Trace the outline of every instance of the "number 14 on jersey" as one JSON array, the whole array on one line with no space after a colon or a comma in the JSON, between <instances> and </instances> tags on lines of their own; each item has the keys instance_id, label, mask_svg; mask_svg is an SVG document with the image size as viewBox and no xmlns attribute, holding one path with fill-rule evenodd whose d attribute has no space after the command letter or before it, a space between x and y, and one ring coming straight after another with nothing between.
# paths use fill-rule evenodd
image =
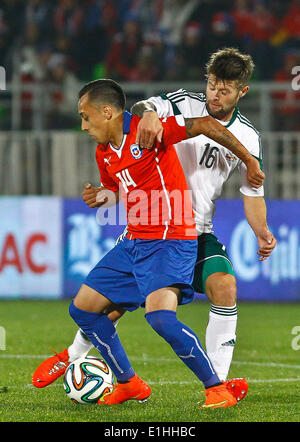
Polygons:
<instances>
[{"instance_id":1,"label":"number 14 on jersey","mask_svg":"<svg viewBox=\"0 0 300 442\"><path fill-rule=\"evenodd\" d=\"M129 172L127 168L125 169L124 169L120 172L116 173L116 175L121 182L125 192L128 193L129 191L128 187L131 186L136 187L137 185L134 181Z\"/></svg>"}]
</instances>

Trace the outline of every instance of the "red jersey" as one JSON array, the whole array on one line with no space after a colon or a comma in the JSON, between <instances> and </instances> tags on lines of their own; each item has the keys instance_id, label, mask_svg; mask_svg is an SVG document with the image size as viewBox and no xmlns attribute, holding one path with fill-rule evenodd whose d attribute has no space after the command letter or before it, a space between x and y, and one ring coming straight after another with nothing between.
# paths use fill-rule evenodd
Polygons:
<instances>
[{"instance_id":1,"label":"red jersey","mask_svg":"<svg viewBox=\"0 0 300 442\"><path fill-rule=\"evenodd\" d=\"M187 138L186 126L178 124L177 117L161 119L163 126L163 135L161 144L157 142L153 150L142 149L135 143L138 124L141 118L124 111L123 139L119 149L114 148L109 142L107 145L99 144L96 151L96 157L102 185L114 192L121 190L121 196L126 208L128 227L131 238L152 239L196 239L197 237L191 201L184 173L173 144Z\"/></svg>"}]
</instances>

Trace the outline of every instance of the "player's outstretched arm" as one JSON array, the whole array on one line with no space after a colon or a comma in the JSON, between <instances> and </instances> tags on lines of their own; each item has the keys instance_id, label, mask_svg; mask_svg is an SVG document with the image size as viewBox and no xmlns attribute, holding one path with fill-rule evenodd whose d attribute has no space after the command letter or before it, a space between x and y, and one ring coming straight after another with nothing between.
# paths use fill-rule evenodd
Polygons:
<instances>
[{"instance_id":1,"label":"player's outstretched arm","mask_svg":"<svg viewBox=\"0 0 300 442\"><path fill-rule=\"evenodd\" d=\"M87 205L91 208L101 207L106 208L114 205L118 203L119 199L119 192L114 192L102 186L98 188L94 187L90 184L85 184L82 194L83 199Z\"/></svg>"},{"instance_id":2,"label":"player's outstretched arm","mask_svg":"<svg viewBox=\"0 0 300 442\"><path fill-rule=\"evenodd\" d=\"M184 118L188 137L191 138L196 136L202 134L224 146L242 160L247 165L247 178L250 185L257 188L263 185L265 175L260 169L259 163L231 132L211 116L205 116L207 117L191 118Z\"/></svg>"},{"instance_id":3,"label":"player's outstretched arm","mask_svg":"<svg viewBox=\"0 0 300 442\"><path fill-rule=\"evenodd\" d=\"M261 257L258 259L262 261L268 258L274 249L276 245L277 241L273 234L269 230L267 223L267 211L265 201L263 197L255 197L243 195L244 207L246 217L249 224L252 229L256 235L259 248L257 254Z\"/></svg>"}]
</instances>

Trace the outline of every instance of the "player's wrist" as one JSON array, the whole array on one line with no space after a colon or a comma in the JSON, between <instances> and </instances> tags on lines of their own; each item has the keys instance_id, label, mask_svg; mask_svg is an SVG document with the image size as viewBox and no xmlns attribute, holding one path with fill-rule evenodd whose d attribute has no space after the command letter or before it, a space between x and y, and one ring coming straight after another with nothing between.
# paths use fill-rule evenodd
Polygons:
<instances>
[{"instance_id":1,"label":"player's wrist","mask_svg":"<svg viewBox=\"0 0 300 442\"><path fill-rule=\"evenodd\" d=\"M147 109L143 111L143 117L148 116L152 117L154 116L156 116L154 117L158 119L158 115L156 111L152 109Z\"/></svg>"},{"instance_id":2,"label":"player's wrist","mask_svg":"<svg viewBox=\"0 0 300 442\"><path fill-rule=\"evenodd\" d=\"M246 165L247 166L254 164L255 160L256 161L254 157L249 153L249 156L247 153L245 156L243 160L243 161Z\"/></svg>"},{"instance_id":3,"label":"player's wrist","mask_svg":"<svg viewBox=\"0 0 300 442\"><path fill-rule=\"evenodd\" d=\"M153 103L144 102L143 105L143 113L142 115L143 117L148 115L153 116L152 114L154 114L158 119L158 115L156 111L156 110L152 104Z\"/></svg>"}]
</instances>

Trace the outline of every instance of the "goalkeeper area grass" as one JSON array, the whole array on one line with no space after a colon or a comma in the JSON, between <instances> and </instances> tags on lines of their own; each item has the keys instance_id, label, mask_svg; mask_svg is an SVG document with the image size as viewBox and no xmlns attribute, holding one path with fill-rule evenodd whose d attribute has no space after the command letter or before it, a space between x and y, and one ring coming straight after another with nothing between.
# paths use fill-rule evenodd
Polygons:
<instances>
[{"instance_id":1,"label":"goalkeeper area grass","mask_svg":"<svg viewBox=\"0 0 300 442\"><path fill-rule=\"evenodd\" d=\"M68 312L69 300L48 301L34 300L0 300L0 325L5 331L5 350L3 341L0 353L0 422L150 422L300 422L300 398L299 394L300 372L300 304L238 303L238 316L237 342L229 377L245 377L250 385L247 397L236 406L223 409L201 410L200 405L205 401L203 385L177 357L165 341L154 333L144 318L144 309L123 315L117 327L118 333L137 374L152 386L152 396L143 404L133 401L110 407L96 405L76 405L65 395L62 377L46 388L37 389L31 385L31 376L43 359L52 354L50 347L58 351L71 344L77 329ZM178 307L178 317L196 332L204 346L209 303L205 301ZM93 349L89 354L99 356Z\"/></svg>"}]
</instances>

